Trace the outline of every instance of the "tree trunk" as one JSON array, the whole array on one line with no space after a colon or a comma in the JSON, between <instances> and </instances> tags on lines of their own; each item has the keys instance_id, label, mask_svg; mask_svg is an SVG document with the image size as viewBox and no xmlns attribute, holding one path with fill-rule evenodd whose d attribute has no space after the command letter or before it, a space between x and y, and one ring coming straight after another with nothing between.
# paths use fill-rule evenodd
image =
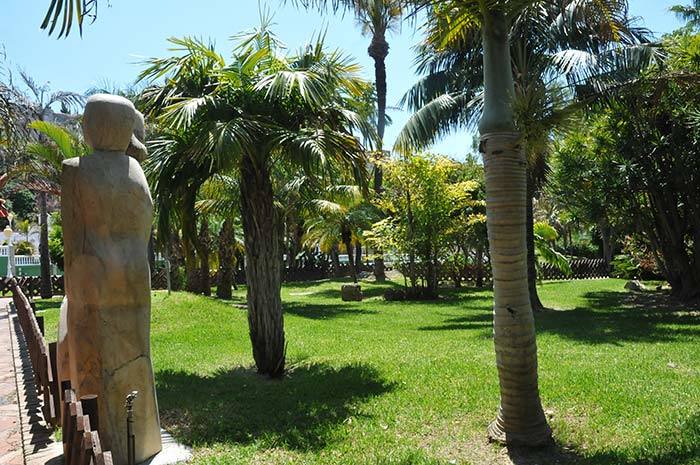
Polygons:
<instances>
[{"instance_id":1,"label":"tree trunk","mask_svg":"<svg viewBox=\"0 0 700 465\"><path fill-rule=\"evenodd\" d=\"M437 264L437 260L434 256L434 252L430 251L427 256L428 257L427 264L427 274L426 278L427 282L427 296L430 298L437 298L438 292L437 293L438 287Z\"/></svg>"},{"instance_id":2,"label":"tree trunk","mask_svg":"<svg viewBox=\"0 0 700 465\"><path fill-rule=\"evenodd\" d=\"M484 285L484 275L483 254L483 250L481 245L478 245L476 249L476 267L475 286L478 288L482 288Z\"/></svg>"},{"instance_id":3,"label":"tree trunk","mask_svg":"<svg viewBox=\"0 0 700 465\"><path fill-rule=\"evenodd\" d=\"M44 299L51 298L53 294L51 275L51 270L48 235L48 217L47 196L46 192L39 192L40 228L40 243L39 247L40 257L40 273L41 277L40 292L40 296Z\"/></svg>"},{"instance_id":4,"label":"tree trunk","mask_svg":"<svg viewBox=\"0 0 700 465\"><path fill-rule=\"evenodd\" d=\"M649 190L648 197L650 203L655 225L655 231L649 231L649 235L656 233L662 254L666 264L667 278L672 288L672 295L682 300L693 300L700 296L700 277L696 277L689 253L684 239L685 231L677 209L678 202L671 196L655 190Z\"/></svg>"},{"instance_id":5,"label":"tree trunk","mask_svg":"<svg viewBox=\"0 0 700 465\"><path fill-rule=\"evenodd\" d=\"M361 245L358 241L355 245L355 271L358 276L362 271L363 266L362 247Z\"/></svg>"},{"instance_id":6,"label":"tree trunk","mask_svg":"<svg viewBox=\"0 0 700 465\"><path fill-rule=\"evenodd\" d=\"M151 274L153 273L156 267L155 239L155 235L152 227L149 239L148 248L148 258Z\"/></svg>"},{"instance_id":7,"label":"tree trunk","mask_svg":"<svg viewBox=\"0 0 700 465\"><path fill-rule=\"evenodd\" d=\"M183 238L183 248L185 271L185 290L189 292L199 293L200 289L199 278L199 274L196 261L196 256L194 248L188 240Z\"/></svg>"},{"instance_id":8,"label":"tree trunk","mask_svg":"<svg viewBox=\"0 0 700 465\"><path fill-rule=\"evenodd\" d=\"M598 227L601 237L603 253L603 259L605 260L606 270L609 272L611 268L612 256L613 254L611 229L608 223L605 219L601 219L599 223Z\"/></svg>"},{"instance_id":9,"label":"tree trunk","mask_svg":"<svg viewBox=\"0 0 700 465\"><path fill-rule=\"evenodd\" d=\"M219 267L218 271L216 297L228 300L232 298L232 287L234 275L234 239L233 222L231 218L226 218L219 233L218 242Z\"/></svg>"},{"instance_id":10,"label":"tree trunk","mask_svg":"<svg viewBox=\"0 0 700 465\"><path fill-rule=\"evenodd\" d=\"M376 34L373 39L368 49L369 55L374 59L375 71L375 81L377 96L377 132L379 143L378 149L379 153L378 157L382 157L383 143L386 121L386 103L387 93L386 70L385 60L388 54L389 46L383 34ZM386 279L384 262L383 257L383 250L375 250L374 267L374 274L377 282L384 282ZM376 163L374 171L374 189L378 196L383 190L383 171L380 163Z\"/></svg>"},{"instance_id":11,"label":"tree trunk","mask_svg":"<svg viewBox=\"0 0 700 465\"><path fill-rule=\"evenodd\" d=\"M508 24L504 14L491 7L481 6L484 19L482 30L484 47L484 111L480 126L481 137L480 150L483 154L486 190L487 223L494 288L494 340L499 378L501 402L497 418L487 429L492 440L513 445L538 446L551 441L551 432L543 411L538 389L537 354L534 319L528 292L526 233L526 162L518 133L514 132L512 101L514 90L508 36Z\"/></svg>"},{"instance_id":12,"label":"tree trunk","mask_svg":"<svg viewBox=\"0 0 700 465\"><path fill-rule=\"evenodd\" d=\"M355 264L353 251L353 247L350 234L349 232L345 232L342 234L343 238L343 242L345 246L348 257L348 266L350 273L354 283L358 282L356 269Z\"/></svg>"},{"instance_id":13,"label":"tree trunk","mask_svg":"<svg viewBox=\"0 0 700 465\"><path fill-rule=\"evenodd\" d=\"M279 251L279 234L269 169L265 160L253 160L246 155L241 162L241 207L245 242L246 258L247 296L249 332L258 373L272 377L283 377L285 366L285 339L281 298L281 263Z\"/></svg>"},{"instance_id":14,"label":"tree trunk","mask_svg":"<svg viewBox=\"0 0 700 465\"><path fill-rule=\"evenodd\" d=\"M211 296L211 284L209 258L210 256L210 236L208 219L204 216L202 216L199 238L198 253L200 257L200 293L206 296Z\"/></svg>"},{"instance_id":15,"label":"tree trunk","mask_svg":"<svg viewBox=\"0 0 700 465\"><path fill-rule=\"evenodd\" d=\"M195 194L188 194L187 198L183 201L182 222L182 244L185 263L186 280L185 287L186 292L201 293L201 283L200 274L197 265L197 258L196 253L197 243L197 221L194 210Z\"/></svg>"},{"instance_id":16,"label":"tree trunk","mask_svg":"<svg viewBox=\"0 0 700 465\"><path fill-rule=\"evenodd\" d=\"M532 190L528 184L528 189L526 201L526 208L527 222L526 226L527 240L527 260L528 282L528 286L531 305L534 312L539 312L543 310L544 306L539 297L537 289L537 272L536 261L534 229L534 216L533 195Z\"/></svg>"},{"instance_id":17,"label":"tree trunk","mask_svg":"<svg viewBox=\"0 0 700 465\"><path fill-rule=\"evenodd\" d=\"M341 268L339 258L338 244L334 244L330 252L332 265L333 269L333 277L340 277L342 273L341 272Z\"/></svg>"},{"instance_id":18,"label":"tree trunk","mask_svg":"<svg viewBox=\"0 0 700 465\"><path fill-rule=\"evenodd\" d=\"M409 253L409 276L411 287L415 290L417 286L415 263L414 234L414 230L412 204L410 190L406 189L407 209L408 231Z\"/></svg>"}]
</instances>

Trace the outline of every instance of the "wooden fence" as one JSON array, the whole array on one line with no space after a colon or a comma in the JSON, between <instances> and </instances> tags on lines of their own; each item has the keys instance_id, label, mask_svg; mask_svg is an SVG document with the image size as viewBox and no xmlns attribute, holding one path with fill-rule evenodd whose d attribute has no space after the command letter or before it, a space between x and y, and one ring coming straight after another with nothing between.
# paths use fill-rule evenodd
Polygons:
<instances>
[{"instance_id":1,"label":"wooden fence","mask_svg":"<svg viewBox=\"0 0 700 465\"><path fill-rule=\"evenodd\" d=\"M16 285L20 287L25 296L36 297L40 295L41 281L41 277L22 276L24 277L12 277L14 278L2 277L0 280L0 291L3 296L13 292L13 286ZM64 295L64 280L63 276L52 276L51 278L53 295Z\"/></svg>"},{"instance_id":2,"label":"wooden fence","mask_svg":"<svg viewBox=\"0 0 700 465\"><path fill-rule=\"evenodd\" d=\"M21 329L26 343L37 389L39 396L43 399L42 411L45 421L56 427L60 417L60 397L56 366L56 343L47 344L44 335L43 317L36 317L29 301L17 283L11 282L13 294L13 302Z\"/></svg>"},{"instance_id":3,"label":"wooden fence","mask_svg":"<svg viewBox=\"0 0 700 465\"><path fill-rule=\"evenodd\" d=\"M99 425L97 396L85 396L78 400L74 391L69 388L64 391L64 397L62 421L62 438L64 454L64 465L113 465L112 457L110 451L103 451L98 433Z\"/></svg>"},{"instance_id":4,"label":"wooden fence","mask_svg":"<svg viewBox=\"0 0 700 465\"><path fill-rule=\"evenodd\" d=\"M570 263L572 273L568 275L556 268L549 265L546 265L541 268L538 278L542 279L546 279L550 280L555 279L587 279L606 278L610 276L610 270L604 259L573 259Z\"/></svg>"},{"instance_id":5,"label":"wooden fence","mask_svg":"<svg viewBox=\"0 0 700 465\"><path fill-rule=\"evenodd\" d=\"M25 340L38 393L42 401L42 413L45 421L52 426L62 428L62 433L65 465L112 465L111 453L102 450L98 432L99 426L97 396L82 396L79 400L67 381L60 386L57 375L57 347L55 342L47 344L44 335L43 317L35 315L33 308L23 291L18 279L11 279L8 283L13 296L13 305L16 311L20 327Z\"/></svg>"}]
</instances>

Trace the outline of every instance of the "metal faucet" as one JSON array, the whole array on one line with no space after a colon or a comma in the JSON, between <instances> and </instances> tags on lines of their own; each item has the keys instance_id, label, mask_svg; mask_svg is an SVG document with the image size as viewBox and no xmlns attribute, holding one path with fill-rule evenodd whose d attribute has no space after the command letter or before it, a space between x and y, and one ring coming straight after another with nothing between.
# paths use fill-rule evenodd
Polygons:
<instances>
[{"instance_id":1,"label":"metal faucet","mask_svg":"<svg viewBox=\"0 0 700 465\"><path fill-rule=\"evenodd\" d=\"M128 452L127 450L128 465L136 465L135 460L135 436L133 432L133 404L138 395L138 391L133 391L126 396L126 402L125 406L127 414L127 444Z\"/></svg>"}]
</instances>

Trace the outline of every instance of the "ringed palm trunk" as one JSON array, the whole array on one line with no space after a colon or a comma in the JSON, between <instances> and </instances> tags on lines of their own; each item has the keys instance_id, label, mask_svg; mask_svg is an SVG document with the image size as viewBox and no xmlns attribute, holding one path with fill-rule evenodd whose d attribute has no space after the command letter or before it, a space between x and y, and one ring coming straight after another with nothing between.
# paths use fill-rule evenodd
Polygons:
<instances>
[{"instance_id":1,"label":"ringed palm trunk","mask_svg":"<svg viewBox=\"0 0 700 465\"><path fill-rule=\"evenodd\" d=\"M537 355L534 319L528 291L526 236L526 159L520 143L520 135L514 130L512 106L514 91L508 39L508 26L504 13L483 7L484 72L485 92L484 112L480 126L481 137L480 150L483 154L486 186L487 221L494 290L494 340L500 388L500 405L497 418L487 429L492 440L513 445L538 446L551 441L551 432L543 411L538 390Z\"/></svg>"},{"instance_id":2,"label":"ringed palm trunk","mask_svg":"<svg viewBox=\"0 0 700 465\"><path fill-rule=\"evenodd\" d=\"M380 152L383 148L383 139L385 131L386 119L386 99L387 93L386 70L385 60L389 51L389 46L383 34L377 34L373 38L368 50L368 54L373 58L375 67L375 81L377 96L377 133L379 141L379 146ZM379 249L375 251L374 266L374 274L377 282L384 282L386 279L383 251ZM383 171L380 165L376 164L374 174L374 186L375 192L379 195L383 190Z\"/></svg>"},{"instance_id":3,"label":"ringed palm trunk","mask_svg":"<svg viewBox=\"0 0 700 465\"><path fill-rule=\"evenodd\" d=\"M218 242L219 267L218 271L216 296L221 299L231 300L232 296L232 289L234 274L234 242L233 223L230 218L226 218L219 233Z\"/></svg>"},{"instance_id":4,"label":"ringed palm trunk","mask_svg":"<svg viewBox=\"0 0 700 465\"><path fill-rule=\"evenodd\" d=\"M40 244L39 248L40 254L40 273L41 277L40 292L40 296L44 299L52 297L53 292L51 278L48 232L48 217L47 196L47 192L39 192L40 224Z\"/></svg>"},{"instance_id":5,"label":"ringed palm trunk","mask_svg":"<svg viewBox=\"0 0 700 465\"><path fill-rule=\"evenodd\" d=\"M285 339L280 291L281 287L281 265L277 221L273 200L273 191L269 168L264 160L254 160L245 155L241 162L241 206L246 258L247 297L249 332L253 350L253 356L259 373L273 377L280 377L284 374L285 362Z\"/></svg>"}]
</instances>

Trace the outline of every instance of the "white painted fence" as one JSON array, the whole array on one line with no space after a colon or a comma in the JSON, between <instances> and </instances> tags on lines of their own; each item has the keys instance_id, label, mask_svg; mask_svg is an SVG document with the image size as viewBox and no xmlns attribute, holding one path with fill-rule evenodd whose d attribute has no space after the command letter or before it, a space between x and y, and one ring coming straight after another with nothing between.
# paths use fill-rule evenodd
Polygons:
<instances>
[{"instance_id":1,"label":"white painted fence","mask_svg":"<svg viewBox=\"0 0 700 465\"><path fill-rule=\"evenodd\" d=\"M15 266L19 266L40 265L40 257L38 256L15 256Z\"/></svg>"}]
</instances>

